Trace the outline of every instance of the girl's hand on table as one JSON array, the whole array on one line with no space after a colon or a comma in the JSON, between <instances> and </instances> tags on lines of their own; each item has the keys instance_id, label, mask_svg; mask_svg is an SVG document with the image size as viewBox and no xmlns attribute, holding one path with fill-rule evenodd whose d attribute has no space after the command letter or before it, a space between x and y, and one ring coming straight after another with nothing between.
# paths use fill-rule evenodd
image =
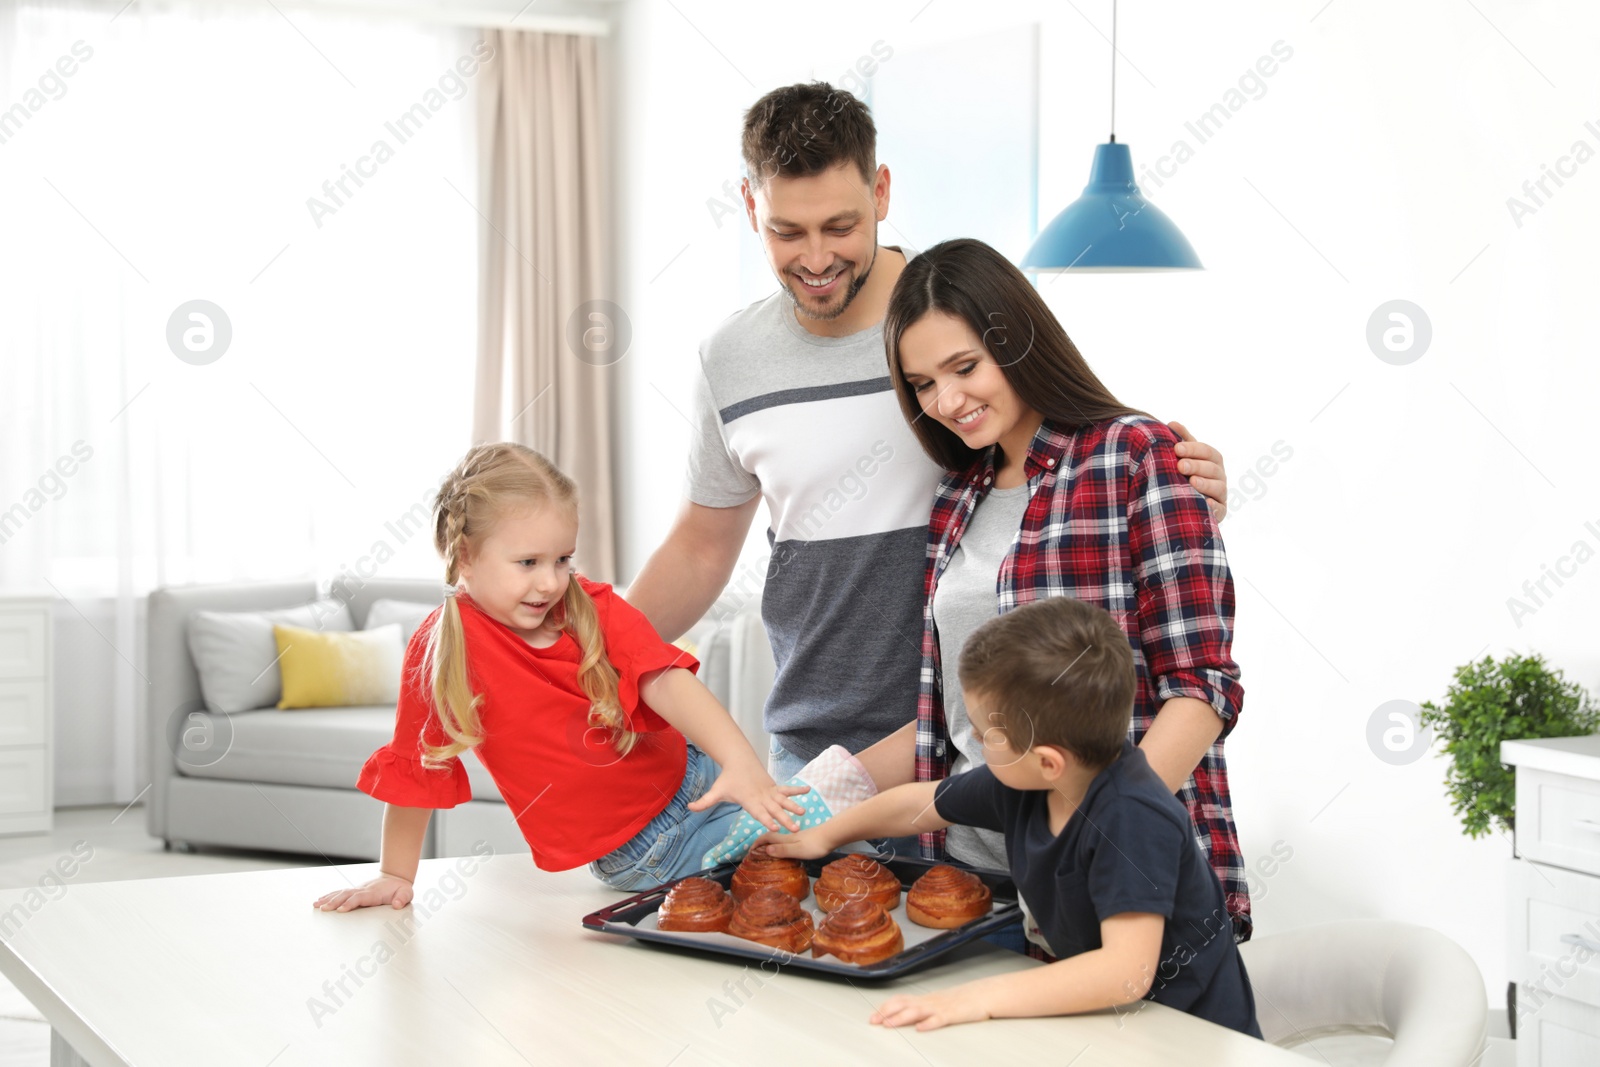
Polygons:
<instances>
[{"instance_id":1,"label":"girl's hand on table","mask_svg":"<svg viewBox=\"0 0 1600 1067\"><path fill-rule=\"evenodd\" d=\"M941 992L923 995L897 994L886 1001L869 1017L871 1023L891 1028L915 1023L917 1031L927 1031L950 1025L987 1020L991 1017L978 1001L969 984Z\"/></svg>"},{"instance_id":2,"label":"girl's hand on table","mask_svg":"<svg viewBox=\"0 0 1600 1067\"><path fill-rule=\"evenodd\" d=\"M690 811L701 811L723 801L735 802L762 826L770 831L780 827L792 831L799 829L799 823L791 816L805 814L805 807L789 798L809 792L810 786L778 785L759 763L752 763L750 768L726 768L703 796L687 805Z\"/></svg>"},{"instance_id":3,"label":"girl's hand on table","mask_svg":"<svg viewBox=\"0 0 1600 1067\"><path fill-rule=\"evenodd\" d=\"M314 902L313 906L322 911L347 911L358 908L390 904L397 909L408 905L413 897L413 884L405 879L390 875L382 875L357 888L340 890L326 894Z\"/></svg>"}]
</instances>

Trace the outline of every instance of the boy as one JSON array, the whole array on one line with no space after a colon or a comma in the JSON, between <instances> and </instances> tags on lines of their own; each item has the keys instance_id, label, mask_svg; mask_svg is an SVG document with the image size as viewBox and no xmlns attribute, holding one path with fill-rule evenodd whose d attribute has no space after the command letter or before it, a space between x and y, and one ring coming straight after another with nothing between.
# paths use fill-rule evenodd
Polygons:
<instances>
[{"instance_id":1,"label":"boy","mask_svg":"<svg viewBox=\"0 0 1600 1067\"><path fill-rule=\"evenodd\" d=\"M880 794L813 830L766 838L774 855L813 859L864 837L908 835L957 823L1004 832L1013 880L1025 899L1028 934L1059 959L1050 965L984 979L925 996L894 995L870 1019L889 1027L915 1023L919 1030L989 1018L1069 1014L1123 1006L1147 998L1260 1038L1251 987L1234 940L1221 886L1198 847L1188 813L1128 738L1136 675L1129 642L1109 613L1080 601L1059 597L1034 602L987 621L963 647L958 675L974 732L984 739L985 764L941 782L904 785Z\"/></svg>"}]
</instances>

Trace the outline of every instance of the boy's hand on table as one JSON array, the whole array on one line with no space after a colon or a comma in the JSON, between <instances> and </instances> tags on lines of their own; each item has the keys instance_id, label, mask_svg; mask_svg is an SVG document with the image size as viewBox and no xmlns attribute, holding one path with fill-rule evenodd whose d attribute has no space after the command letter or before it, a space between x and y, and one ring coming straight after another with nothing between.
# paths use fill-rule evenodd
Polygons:
<instances>
[{"instance_id":1,"label":"boy's hand on table","mask_svg":"<svg viewBox=\"0 0 1600 1067\"><path fill-rule=\"evenodd\" d=\"M927 1031L949 1025L988 1020L990 1016L969 983L949 990L923 995L898 994L885 1001L870 1017L869 1022L891 1028L915 1023L917 1031Z\"/></svg>"},{"instance_id":2,"label":"boy's hand on table","mask_svg":"<svg viewBox=\"0 0 1600 1067\"><path fill-rule=\"evenodd\" d=\"M744 811L769 831L781 827L791 831L799 829L799 824L792 816L805 814L805 807L789 798L811 791L809 786L780 785L756 762L749 768L726 768L703 796L687 805L689 810L698 812L724 801L736 802Z\"/></svg>"},{"instance_id":3,"label":"boy's hand on table","mask_svg":"<svg viewBox=\"0 0 1600 1067\"><path fill-rule=\"evenodd\" d=\"M769 833L755 841L754 846L766 845L768 853L774 857L797 859L816 859L835 851L835 846L828 833L826 825L794 833Z\"/></svg>"},{"instance_id":4,"label":"boy's hand on table","mask_svg":"<svg viewBox=\"0 0 1600 1067\"><path fill-rule=\"evenodd\" d=\"M314 902L313 906L322 911L347 911L358 908L390 904L397 909L405 906L412 901L414 889L413 884L405 879L390 875L382 875L357 888L340 890L326 894Z\"/></svg>"}]
</instances>

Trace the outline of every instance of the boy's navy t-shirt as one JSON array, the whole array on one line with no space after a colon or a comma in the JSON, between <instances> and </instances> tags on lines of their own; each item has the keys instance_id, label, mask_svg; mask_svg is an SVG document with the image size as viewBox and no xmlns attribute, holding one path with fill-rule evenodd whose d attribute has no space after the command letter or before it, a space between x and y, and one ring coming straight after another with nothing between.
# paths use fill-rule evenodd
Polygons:
<instances>
[{"instance_id":1,"label":"boy's navy t-shirt","mask_svg":"<svg viewBox=\"0 0 1600 1067\"><path fill-rule=\"evenodd\" d=\"M1121 755L1093 779L1083 800L1058 836L1049 832L1048 790L1022 791L1001 784L986 764L939 782L934 806L942 820L1004 832L1013 878L1055 956L1064 958L1101 947L1100 920L1126 912L1156 913L1166 917L1155 978L1146 998L1259 1038L1252 988L1235 944L1221 886L1201 852L1185 808L1150 767L1142 751L1126 740Z\"/></svg>"}]
</instances>

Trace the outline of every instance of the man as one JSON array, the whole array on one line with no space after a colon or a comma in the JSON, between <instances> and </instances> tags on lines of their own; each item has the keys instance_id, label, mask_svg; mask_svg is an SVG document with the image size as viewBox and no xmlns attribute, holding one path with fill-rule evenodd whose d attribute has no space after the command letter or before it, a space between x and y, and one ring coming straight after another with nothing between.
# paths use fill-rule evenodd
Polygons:
<instances>
[{"instance_id":1,"label":"man","mask_svg":"<svg viewBox=\"0 0 1600 1067\"><path fill-rule=\"evenodd\" d=\"M889 214L890 172L875 160L875 128L867 108L849 93L815 82L779 88L755 103L744 117L745 207L781 289L725 320L701 346L686 501L666 539L642 569L627 595L668 641L681 635L710 609L733 572L760 498L769 504L771 554L761 608L778 671L763 717L772 742L768 770L781 782L833 743L858 753L894 734L894 740L861 757L880 789L911 780L922 627L924 556L933 492L943 472L924 454L901 414L888 377L881 325L891 291L907 260L904 251L878 243L878 226ZM1227 490L1221 455L1177 425L1180 467L1221 519Z\"/></svg>"}]
</instances>

